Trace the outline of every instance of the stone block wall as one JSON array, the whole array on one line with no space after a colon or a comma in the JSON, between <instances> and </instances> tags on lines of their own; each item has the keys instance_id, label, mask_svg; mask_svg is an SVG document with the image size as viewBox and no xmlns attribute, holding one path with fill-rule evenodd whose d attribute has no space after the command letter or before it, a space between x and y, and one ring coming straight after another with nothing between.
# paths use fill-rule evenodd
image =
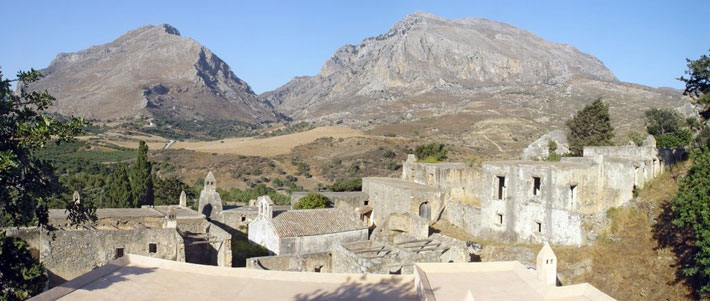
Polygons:
<instances>
[{"instance_id":1,"label":"stone block wall","mask_svg":"<svg viewBox=\"0 0 710 301\"><path fill-rule=\"evenodd\" d=\"M290 237L281 238L279 246L279 255L294 254L313 253L326 251L331 245L338 243L345 243L369 239L368 238L368 229L361 229L359 230L310 236Z\"/></svg>"},{"instance_id":2,"label":"stone block wall","mask_svg":"<svg viewBox=\"0 0 710 301\"><path fill-rule=\"evenodd\" d=\"M71 231L67 230L53 231L42 230L41 235L40 261L50 273L49 286L55 286L116 259L120 248L124 254L134 254L177 261L185 261L183 239L175 229L140 229L138 230L81 230ZM151 252L149 244L155 244L155 252Z\"/></svg>"},{"instance_id":3,"label":"stone block wall","mask_svg":"<svg viewBox=\"0 0 710 301\"><path fill-rule=\"evenodd\" d=\"M473 235L478 235L481 228L481 210L480 206L476 206L454 199L448 201L442 217L454 225Z\"/></svg>"},{"instance_id":4,"label":"stone block wall","mask_svg":"<svg viewBox=\"0 0 710 301\"><path fill-rule=\"evenodd\" d=\"M444 205L445 194L434 187L404 181L395 179L381 178L363 178L363 191L369 195L370 199L370 205L373 209L372 216L375 225L383 225L390 214L406 214L419 215L419 211L422 204L427 203L429 207L430 215L429 220L432 222L436 220L443 209Z\"/></svg>"},{"instance_id":5,"label":"stone block wall","mask_svg":"<svg viewBox=\"0 0 710 301\"><path fill-rule=\"evenodd\" d=\"M257 218L258 212L255 207L253 208L246 208L232 209L223 211L218 219L227 229L224 229L231 232L236 231L246 234L248 229L249 223Z\"/></svg>"}]
</instances>

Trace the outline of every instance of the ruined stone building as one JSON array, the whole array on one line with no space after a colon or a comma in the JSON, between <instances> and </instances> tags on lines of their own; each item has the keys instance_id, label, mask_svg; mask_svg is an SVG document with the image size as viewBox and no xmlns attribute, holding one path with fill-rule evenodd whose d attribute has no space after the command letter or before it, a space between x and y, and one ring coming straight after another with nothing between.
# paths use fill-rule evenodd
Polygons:
<instances>
[{"instance_id":1,"label":"ruined stone building","mask_svg":"<svg viewBox=\"0 0 710 301\"><path fill-rule=\"evenodd\" d=\"M49 209L49 224L45 227L3 228L9 236L19 237L28 242L30 251L47 269L49 276L49 286L53 287L77 276L129 254L134 254L163 259L193 263L231 267L232 263L231 244L232 235L199 213L186 206L186 200L183 192L178 205L160 206L145 206L141 208L109 208L97 209L97 223L78 226L71 226L64 209ZM80 202L80 197L76 192L74 196L75 201Z\"/></svg>"},{"instance_id":2,"label":"ruined stone building","mask_svg":"<svg viewBox=\"0 0 710 301\"><path fill-rule=\"evenodd\" d=\"M412 154L403 165L403 173L401 179L385 178L363 178L363 191L369 195L372 218L376 227L374 237L384 237L393 233L403 233L416 238L427 237L429 224L443 218L471 234L483 238L531 243L549 242L560 245L580 245L588 242L595 223L603 219L607 209L624 205L633 198L634 191L638 190L685 154L682 150L657 149L652 135L640 146L633 145L584 148L582 157L567 157L558 162L530 161L523 160L483 162L480 167L457 163L418 163Z\"/></svg>"},{"instance_id":3,"label":"ruined stone building","mask_svg":"<svg viewBox=\"0 0 710 301\"><path fill-rule=\"evenodd\" d=\"M368 239L368 228L351 210L342 208L335 208L300 210L291 210L275 215L273 208L273 203L267 195L258 198L258 217L249 224L248 239L265 247L272 253L278 255L285 255L324 252L334 243L344 243Z\"/></svg>"}]
</instances>

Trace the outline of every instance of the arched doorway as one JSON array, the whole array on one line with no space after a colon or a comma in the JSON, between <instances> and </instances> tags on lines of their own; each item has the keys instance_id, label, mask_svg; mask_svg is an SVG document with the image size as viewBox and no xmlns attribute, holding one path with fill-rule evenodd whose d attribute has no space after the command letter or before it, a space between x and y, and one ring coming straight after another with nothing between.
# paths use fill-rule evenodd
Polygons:
<instances>
[{"instance_id":1,"label":"arched doorway","mask_svg":"<svg viewBox=\"0 0 710 301\"><path fill-rule=\"evenodd\" d=\"M430 206L428 202L423 202L419 207L419 216L428 220L431 218L431 210Z\"/></svg>"},{"instance_id":2,"label":"arched doorway","mask_svg":"<svg viewBox=\"0 0 710 301\"><path fill-rule=\"evenodd\" d=\"M212 205L210 204L206 204L203 208L201 213L205 215L208 219L211 217L212 207Z\"/></svg>"}]
</instances>

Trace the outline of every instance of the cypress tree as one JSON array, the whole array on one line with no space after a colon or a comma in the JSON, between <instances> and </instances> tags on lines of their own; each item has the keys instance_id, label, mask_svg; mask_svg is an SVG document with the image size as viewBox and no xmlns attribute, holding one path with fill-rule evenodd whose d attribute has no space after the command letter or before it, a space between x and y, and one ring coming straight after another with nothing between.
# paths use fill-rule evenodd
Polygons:
<instances>
[{"instance_id":1,"label":"cypress tree","mask_svg":"<svg viewBox=\"0 0 710 301\"><path fill-rule=\"evenodd\" d=\"M581 110L576 113L574 117L565 123L571 129L568 137L569 143L569 148L572 154L579 156L582 152L584 146L602 146L613 145L612 140L614 136L614 129L611 123L608 106L601 101L601 99L597 99L591 104L586 106Z\"/></svg>"},{"instance_id":2,"label":"cypress tree","mask_svg":"<svg viewBox=\"0 0 710 301\"><path fill-rule=\"evenodd\" d=\"M133 197L134 207L139 207L143 205L153 205L154 201L153 183L151 173L152 167L151 162L148 161L147 157L148 147L145 141L140 141L137 159L131 170L131 182Z\"/></svg>"},{"instance_id":3,"label":"cypress tree","mask_svg":"<svg viewBox=\"0 0 710 301\"><path fill-rule=\"evenodd\" d=\"M119 163L109 179L107 185L107 193L110 207L126 208L135 207L131 186L127 164Z\"/></svg>"}]
</instances>

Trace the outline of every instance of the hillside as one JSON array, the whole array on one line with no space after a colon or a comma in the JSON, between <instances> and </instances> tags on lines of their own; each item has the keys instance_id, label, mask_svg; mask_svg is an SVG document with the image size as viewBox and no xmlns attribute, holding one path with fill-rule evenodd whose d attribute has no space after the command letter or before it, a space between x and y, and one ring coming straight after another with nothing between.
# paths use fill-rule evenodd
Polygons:
<instances>
[{"instance_id":1,"label":"hillside","mask_svg":"<svg viewBox=\"0 0 710 301\"><path fill-rule=\"evenodd\" d=\"M177 29L166 24L155 26L144 26L126 33L110 43L91 47L74 53L61 53L42 71L44 78L32 84L31 89L47 90L57 98L51 110L64 115L77 115L99 120L128 119L139 117L154 117L160 120L201 120L208 119L231 120L247 123L275 122L279 117L268 104L260 102L248 84L236 76L228 65L208 49L192 39L182 37Z\"/></svg>"},{"instance_id":2,"label":"hillside","mask_svg":"<svg viewBox=\"0 0 710 301\"><path fill-rule=\"evenodd\" d=\"M471 18L449 20L427 13L415 13L400 20L387 33L365 39L357 45L346 45L336 51L316 75L296 78L276 90L263 93L259 97L294 119L327 123L340 123L381 135L390 132L406 136L420 136L480 148L481 152L503 153L507 157L516 155L527 144L549 130L563 128L563 122L584 105L599 97L610 103L612 117L621 137L643 127L643 112L652 107L678 107L687 103L679 91L652 88L619 81L600 60L569 45L549 42L528 31L507 24L485 19Z\"/></svg>"}]
</instances>

